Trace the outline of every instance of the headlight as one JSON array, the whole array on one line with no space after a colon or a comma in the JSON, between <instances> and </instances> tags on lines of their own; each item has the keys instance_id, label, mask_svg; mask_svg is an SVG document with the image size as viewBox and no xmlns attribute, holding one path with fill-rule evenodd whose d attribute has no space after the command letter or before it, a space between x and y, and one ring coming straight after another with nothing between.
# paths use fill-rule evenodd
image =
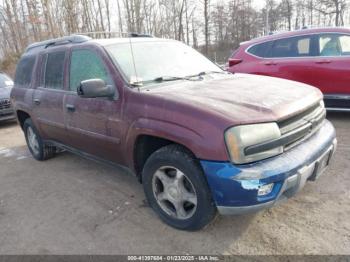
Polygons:
<instances>
[{"instance_id":1,"label":"headlight","mask_svg":"<svg viewBox=\"0 0 350 262\"><path fill-rule=\"evenodd\" d=\"M246 154L245 149L250 146L257 145L262 143L280 138L281 134L278 125L275 123L265 123L261 124L257 124L237 126L229 129L225 132L225 139L227 148L232 162L238 164L242 164L256 161L274 156L283 153L283 148L282 146L271 149L265 151L252 154Z\"/></svg>"},{"instance_id":2,"label":"headlight","mask_svg":"<svg viewBox=\"0 0 350 262\"><path fill-rule=\"evenodd\" d=\"M323 108L325 108L325 105L324 100L321 100L320 102L320 106Z\"/></svg>"}]
</instances>

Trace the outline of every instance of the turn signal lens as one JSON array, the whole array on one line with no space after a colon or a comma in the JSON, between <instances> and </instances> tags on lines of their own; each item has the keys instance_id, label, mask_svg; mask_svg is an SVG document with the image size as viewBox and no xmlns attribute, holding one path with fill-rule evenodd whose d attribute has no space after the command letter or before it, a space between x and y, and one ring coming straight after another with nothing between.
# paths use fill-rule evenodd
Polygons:
<instances>
[{"instance_id":1,"label":"turn signal lens","mask_svg":"<svg viewBox=\"0 0 350 262\"><path fill-rule=\"evenodd\" d=\"M270 183L272 184L269 184L261 186L260 187L258 191L258 196L263 196L267 195L271 193L274 185L274 183Z\"/></svg>"}]
</instances>

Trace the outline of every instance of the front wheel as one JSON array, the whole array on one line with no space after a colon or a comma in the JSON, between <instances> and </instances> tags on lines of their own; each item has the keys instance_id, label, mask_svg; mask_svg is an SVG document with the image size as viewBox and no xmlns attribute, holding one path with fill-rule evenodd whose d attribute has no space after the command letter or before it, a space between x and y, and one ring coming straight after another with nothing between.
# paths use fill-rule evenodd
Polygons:
<instances>
[{"instance_id":1,"label":"front wheel","mask_svg":"<svg viewBox=\"0 0 350 262\"><path fill-rule=\"evenodd\" d=\"M187 150L180 146L176 145L172 145L161 148L151 155L144 166L142 177L145 194L150 205L163 221L171 226L179 229L192 231L200 229L209 223L214 217L216 213L216 208L212 200L211 194L202 170L198 162Z\"/></svg>"}]
</instances>

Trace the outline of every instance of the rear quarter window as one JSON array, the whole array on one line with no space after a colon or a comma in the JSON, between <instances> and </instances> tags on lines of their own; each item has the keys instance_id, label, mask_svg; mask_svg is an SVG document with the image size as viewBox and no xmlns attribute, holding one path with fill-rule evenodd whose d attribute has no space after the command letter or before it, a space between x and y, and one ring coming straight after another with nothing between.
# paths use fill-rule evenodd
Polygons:
<instances>
[{"instance_id":1,"label":"rear quarter window","mask_svg":"<svg viewBox=\"0 0 350 262\"><path fill-rule=\"evenodd\" d=\"M17 65L14 82L17 86L29 88L32 78L32 75L34 67L35 61L35 56L27 56L29 57L24 57L20 59L19 63Z\"/></svg>"},{"instance_id":2,"label":"rear quarter window","mask_svg":"<svg viewBox=\"0 0 350 262\"><path fill-rule=\"evenodd\" d=\"M247 52L253 55L264 58L267 57L268 54L270 50L272 44L271 40L270 42L267 42L259 44L254 45L247 50Z\"/></svg>"}]
</instances>

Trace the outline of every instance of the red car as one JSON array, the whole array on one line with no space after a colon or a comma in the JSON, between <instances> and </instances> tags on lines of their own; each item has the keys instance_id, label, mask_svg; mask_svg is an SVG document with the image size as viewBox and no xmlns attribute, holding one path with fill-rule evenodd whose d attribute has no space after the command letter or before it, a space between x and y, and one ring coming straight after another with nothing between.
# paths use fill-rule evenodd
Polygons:
<instances>
[{"instance_id":1,"label":"red car","mask_svg":"<svg viewBox=\"0 0 350 262\"><path fill-rule=\"evenodd\" d=\"M237 73L246 73L271 76L297 81L312 85L320 89L323 93L327 109L335 111L350 111L350 29L342 28L320 28L316 29L306 29L290 32L280 33L255 39L242 43L229 60L229 71Z\"/></svg>"}]
</instances>

